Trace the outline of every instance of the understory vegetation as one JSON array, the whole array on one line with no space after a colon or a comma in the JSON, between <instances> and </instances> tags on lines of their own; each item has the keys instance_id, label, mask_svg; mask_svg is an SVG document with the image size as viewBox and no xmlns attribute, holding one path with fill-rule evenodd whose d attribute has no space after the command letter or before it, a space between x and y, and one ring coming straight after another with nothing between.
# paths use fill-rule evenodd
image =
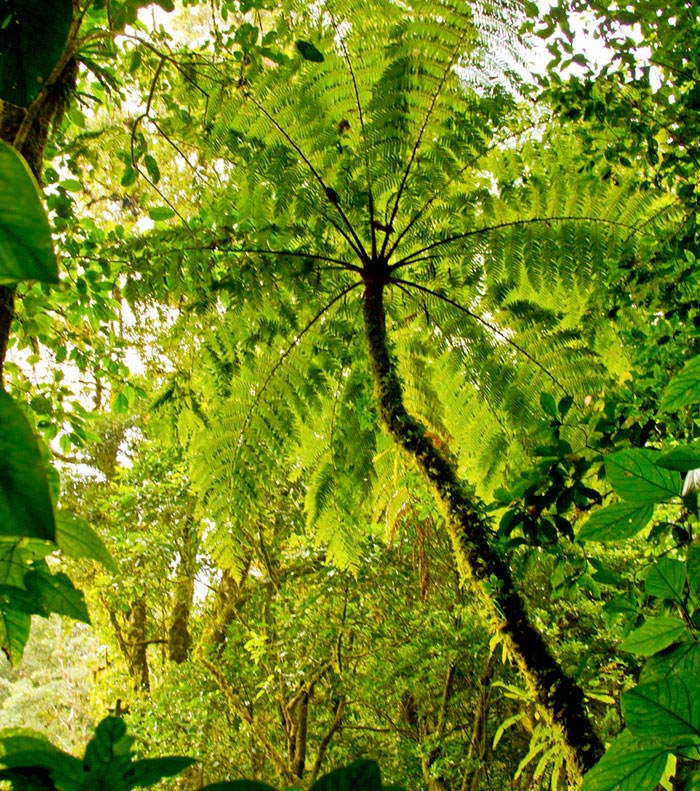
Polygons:
<instances>
[{"instance_id":1,"label":"understory vegetation","mask_svg":"<svg viewBox=\"0 0 700 791\"><path fill-rule=\"evenodd\" d=\"M0 9L0 642L0 787L21 791L333 789L645 791L700 788L700 544L697 494L700 487L700 213L700 22L690 1L620 3L564 0L545 11L533 2L440 0L206 0L5 0Z\"/></svg>"}]
</instances>

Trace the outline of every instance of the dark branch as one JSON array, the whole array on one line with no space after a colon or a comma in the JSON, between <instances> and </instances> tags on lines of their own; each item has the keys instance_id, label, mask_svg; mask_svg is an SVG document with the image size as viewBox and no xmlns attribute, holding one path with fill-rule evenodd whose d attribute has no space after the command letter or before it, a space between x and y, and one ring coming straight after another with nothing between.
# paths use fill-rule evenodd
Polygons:
<instances>
[{"instance_id":1,"label":"dark branch","mask_svg":"<svg viewBox=\"0 0 700 791\"><path fill-rule=\"evenodd\" d=\"M363 260L368 257L361 242L347 216L337 200L333 200L329 197L335 192L327 186L320 174L297 143L266 108L250 93L246 93L246 98L250 100L276 128L294 149L302 159L323 190L324 194L329 198L329 202L334 206L346 227L348 233L336 226L358 256Z\"/></svg>"},{"instance_id":2,"label":"dark branch","mask_svg":"<svg viewBox=\"0 0 700 791\"><path fill-rule=\"evenodd\" d=\"M457 44L436 88L414 144L398 190L387 226L391 228L398 212L400 201L417 154L422 141L423 136L448 76L457 60L465 33L460 36ZM390 232L386 231L381 251L381 257L385 256L389 240Z\"/></svg>"},{"instance_id":3,"label":"dark branch","mask_svg":"<svg viewBox=\"0 0 700 791\"><path fill-rule=\"evenodd\" d=\"M387 258L391 257L398 247L401 241L415 224L425 213L430 207L444 192L444 190L454 183L470 168L474 167L479 160L505 141L503 140L494 140L490 145L473 157L457 171L455 175L449 178L439 191L435 191L431 196L414 215L404 228L400 231L387 253ZM513 137L509 134L506 140Z\"/></svg>"},{"instance_id":4,"label":"dark branch","mask_svg":"<svg viewBox=\"0 0 700 791\"><path fill-rule=\"evenodd\" d=\"M370 224L372 258L376 258L376 240L375 217L373 191L367 148L367 142L363 111L359 93L358 85L351 59L343 37L334 16L329 10L331 22L337 37L340 42L343 55L347 65L353 87L363 141L364 143L364 153L368 192L368 208Z\"/></svg>"}]
</instances>

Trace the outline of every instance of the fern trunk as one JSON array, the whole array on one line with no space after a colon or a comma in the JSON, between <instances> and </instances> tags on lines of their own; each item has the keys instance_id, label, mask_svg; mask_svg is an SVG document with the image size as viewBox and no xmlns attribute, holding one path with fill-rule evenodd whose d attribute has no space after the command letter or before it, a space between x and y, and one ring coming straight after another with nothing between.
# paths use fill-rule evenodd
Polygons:
<instances>
[{"instance_id":1,"label":"fern trunk","mask_svg":"<svg viewBox=\"0 0 700 791\"><path fill-rule=\"evenodd\" d=\"M585 710L583 693L579 686L565 674L548 649L542 636L529 622L523 599L515 587L510 568L490 544L491 529L480 503L458 476L456 465L437 448L427 434L424 426L406 410L395 358L388 344L383 293L388 278L366 277L363 306L366 335L380 417L390 435L413 459L430 485L444 515L462 581L472 583L486 604L494 627L504 635L524 677L551 723L561 729L564 742L569 752L569 766L580 776L593 766L603 753L603 746L595 732Z\"/></svg>"}]
</instances>

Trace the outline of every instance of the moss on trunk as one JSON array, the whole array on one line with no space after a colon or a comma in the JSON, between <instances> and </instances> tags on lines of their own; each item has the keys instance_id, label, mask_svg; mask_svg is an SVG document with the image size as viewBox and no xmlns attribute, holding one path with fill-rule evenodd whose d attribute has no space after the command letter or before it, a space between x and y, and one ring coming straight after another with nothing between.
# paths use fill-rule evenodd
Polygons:
<instances>
[{"instance_id":1,"label":"moss on trunk","mask_svg":"<svg viewBox=\"0 0 700 791\"><path fill-rule=\"evenodd\" d=\"M577 684L565 674L550 652L542 636L529 622L524 601L516 588L509 566L491 545L492 530L481 503L458 476L456 466L431 440L424 426L406 411L395 359L388 342L383 294L386 283L385 278L366 278L363 306L366 335L380 417L390 435L415 462L430 485L445 518L461 579L474 587L484 602L495 629L501 632L525 679L551 724L561 729L563 741L569 752L569 766L574 786L578 783L582 774L593 766L602 755L603 746L592 726L585 709L583 692Z\"/></svg>"}]
</instances>

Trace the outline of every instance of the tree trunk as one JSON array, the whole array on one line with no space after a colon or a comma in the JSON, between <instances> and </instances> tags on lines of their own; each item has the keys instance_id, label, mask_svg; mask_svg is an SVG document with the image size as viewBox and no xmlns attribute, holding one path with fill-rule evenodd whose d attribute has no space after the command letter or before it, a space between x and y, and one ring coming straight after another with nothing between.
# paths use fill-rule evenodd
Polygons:
<instances>
[{"instance_id":1,"label":"tree trunk","mask_svg":"<svg viewBox=\"0 0 700 791\"><path fill-rule=\"evenodd\" d=\"M148 691L150 687L149 669L147 655L147 648L148 642L146 638L147 618L147 609L145 597L142 596L135 601L130 610L126 638L128 650L128 660L129 670L136 691Z\"/></svg>"},{"instance_id":2,"label":"tree trunk","mask_svg":"<svg viewBox=\"0 0 700 791\"><path fill-rule=\"evenodd\" d=\"M196 556L198 545L198 539L196 525L190 512L185 518L180 539L180 560L177 569L173 595L173 603L168 638L168 655L170 660L180 664L184 662L188 657L192 641L189 629L189 624L193 600L196 571L197 571Z\"/></svg>"},{"instance_id":3,"label":"tree trunk","mask_svg":"<svg viewBox=\"0 0 700 791\"><path fill-rule=\"evenodd\" d=\"M503 634L521 672L550 723L561 729L563 740L569 751L568 763L574 786L579 782L582 774L593 766L603 753L603 745L593 729L585 709L582 689L566 675L550 653L540 633L529 623L524 601L515 586L510 568L490 544L491 527L480 502L459 478L454 462L435 446L421 423L406 411L395 358L388 344L383 294L389 272L366 271L363 310L369 355L380 417L390 435L412 458L429 484L444 516L461 578L473 585L485 604L494 628Z\"/></svg>"},{"instance_id":4,"label":"tree trunk","mask_svg":"<svg viewBox=\"0 0 700 791\"><path fill-rule=\"evenodd\" d=\"M75 88L78 71L78 67L73 55L79 24L75 21L69 34L66 49L40 94L30 106L25 108L0 100L0 140L15 147L25 159L37 182L41 183L43 157L51 125L55 118L63 113L68 100ZM15 286L0 286L0 388L2 388L4 362L8 346L11 326L14 318Z\"/></svg>"}]
</instances>

